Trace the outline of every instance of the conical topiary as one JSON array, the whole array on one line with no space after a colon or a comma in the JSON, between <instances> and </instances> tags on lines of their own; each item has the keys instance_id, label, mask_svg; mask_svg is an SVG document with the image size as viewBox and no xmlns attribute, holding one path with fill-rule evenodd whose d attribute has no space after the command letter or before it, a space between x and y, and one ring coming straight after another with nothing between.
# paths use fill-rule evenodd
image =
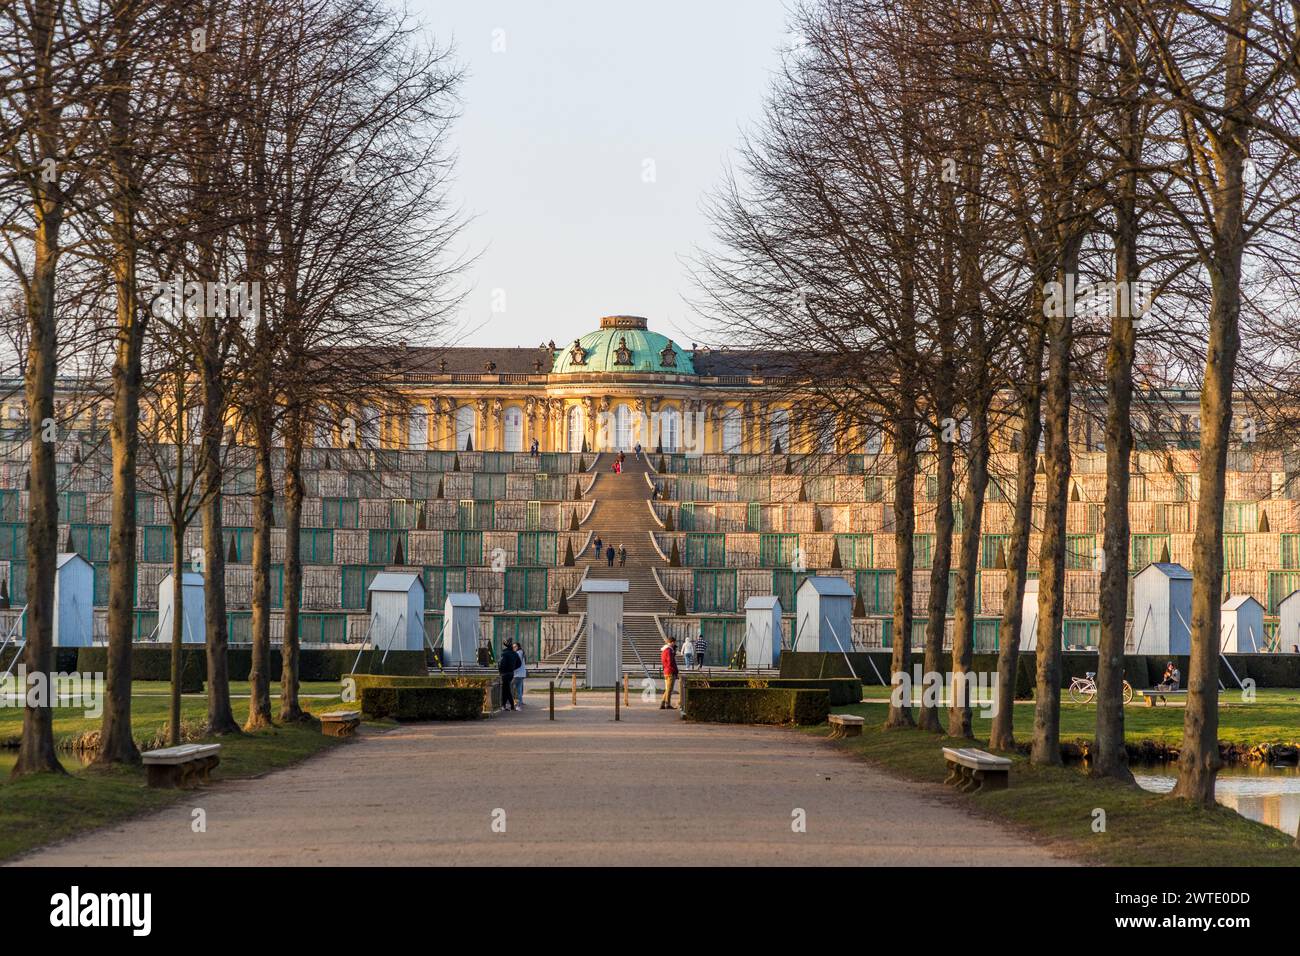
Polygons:
<instances>
[{"instance_id":1,"label":"conical topiary","mask_svg":"<svg viewBox=\"0 0 1300 956\"><path fill-rule=\"evenodd\" d=\"M681 560L680 553L676 539L674 537L672 544L669 559L669 567L681 567Z\"/></svg>"},{"instance_id":2,"label":"conical topiary","mask_svg":"<svg viewBox=\"0 0 1300 956\"><path fill-rule=\"evenodd\" d=\"M579 531L579 520L576 512L576 508L571 510L571 517L569 531L574 532Z\"/></svg>"},{"instance_id":3,"label":"conical topiary","mask_svg":"<svg viewBox=\"0 0 1300 956\"><path fill-rule=\"evenodd\" d=\"M227 560L230 563L238 563L239 559L237 545L237 536L232 535L229 542Z\"/></svg>"},{"instance_id":4,"label":"conical topiary","mask_svg":"<svg viewBox=\"0 0 1300 956\"><path fill-rule=\"evenodd\" d=\"M406 562L402 540L399 536L395 545L393 556L393 564L399 566L405 565Z\"/></svg>"},{"instance_id":5,"label":"conical topiary","mask_svg":"<svg viewBox=\"0 0 1300 956\"><path fill-rule=\"evenodd\" d=\"M65 543L65 547L64 549L65 553L75 553L76 549L74 541L71 527L69 527Z\"/></svg>"},{"instance_id":6,"label":"conical topiary","mask_svg":"<svg viewBox=\"0 0 1300 956\"><path fill-rule=\"evenodd\" d=\"M1165 543L1162 548L1161 554L1159 559L1160 563L1170 563L1170 552L1168 543Z\"/></svg>"},{"instance_id":7,"label":"conical topiary","mask_svg":"<svg viewBox=\"0 0 1300 956\"><path fill-rule=\"evenodd\" d=\"M782 447L781 443L779 439L775 439L773 443L773 453L778 455L782 453Z\"/></svg>"},{"instance_id":8,"label":"conical topiary","mask_svg":"<svg viewBox=\"0 0 1300 956\"><path fill-rule=\"evenodd\" d=\"M995 556L993 565L994 569L1000 569L1005 570L1007 567L1007 560L1004 546L999 543L997 552Z\"/></svg>"},{"instance_id":9,"label":"conical topiary","mask_svg":"<svg viewBox=\"0 0 1300 956\"><path fill-rule=\"evenodd\" d=\"M474 451L472 439L472 434L467 435L465 449L468 453Z\"/></svg>"},{"instance_id":10,"label":"conical topiary","mask_svg":"<svg viewBox=\"0 0 1300 956\"><path fill-rule=\"evenodd\" d=\"M583 496L580 481L575 479L574 492L574 500L581 500Z\"/></svg>"},{"instance_id":11,"label":"conical topiary","mask_svg":"<svg viewBox=\"0 0 1300 956\"><path fill-rule=\"evenodd\" d=\"M426 511L423 502L418 505L417 515L416 530L422 531L427 529Z\"/></svg>"},{"instance_id":12,"label":"conical topiary","mask_svg":"<svg viewBox=\"0 0 1300 956\"><path fill-rule=\"evenodd\" d=\"M661 473L667 472L666 460L663 454L661 452L660 456L657 470Z\"/></svg>"},{"instance_id":13,"label":"conical topiary","mask_svg":"<svg viewBox=\"0 0 1300 956\"><path fill-rule=\"evenodd\" d=\"M445 494L444 489L444 479L440 476L437 487L436 494L436 499L443 499Z\"/></svg>"},{"instance_id":14,"label":"conical topiary","mask_svg":"<svg viewBox=\"0 0 1300 956\"><path fill-rule=\"evenodd\" d=\"M571 539L566 541L566 547L563 562L563 566L568 567L575 567L575 558L572 546L572 542Z\"/></svg>"},{"instance_id":15,"label":"conical topiary","mask_svg":"<svg viewBox=\"0 0 1300 956\"><path fill-rule=\"evenodd\" d=\"M658 440L656 444L655 453L661 456L661 462L664 452L662 442L662 440Z\"/></svg>"},{"instance_id":16,"label":"conical topiary","mask_svg":"<svg viewBox=\"0 0 1300 956\"><path fill-rule=\"evenodd\" d=\"M585 455L589 451L589 447L585 435L582 441L580 452Z\"/></svg>"},{"instance_id":17,"label":"conical topiary","mask_svg":"<svg viewBox=\"0 0 1300 956\"><path fill-rule=\"evenodd\" d=\"M10 599L8 582L7 578L0 578L0 608L5 609L10 609Z\"/></svg>"},{"instance_id":18,"label":"conical topiary","mask_svg":"<svg viewBox=\"0 0 1300 956\"><path fill-rule=\"evenodd\" d=\"M563 615L569 614L569 609L566 592L562 587L557 609L557 613ZM569 555L571 558L571 550Z\"/></svg>"},{"instance_id":19,"label":"conical topiary","mask_svg":"<svg viewBox=\"0 0 1300 956\"><path fill-rule=\"evenodd\" d=\"M814 507L814 532L824 532L825 530L822 515L820 508Z\"/></svg>"},{"instance_id":20,"label":"conical topiary","mask_svg":"<svg viewBox=\"0 0 1300 956\"><path fill-rule=\"evenodd\" d=\"M665 512L664 527L665 531L675 531L673 515L673 510L670 509Z\"/></svg>"},{"instance_id":21,"label":"conical topiary","mask_svg":"<svg viewBox=\"0 0 1300 956\"><path fill-rule=\"evenodd\" d=\"M461 469L458 453L454 455L452 472L459 472Z\"/></svg>"},{"instance_id":22,"label":"conical topiary","mask_svg":"<svg viewBox=\"0 0 1300 956\"><path fill-rule=\"evenodd\" d=\"M798 498L798 503L807 503L808 501L806 487L802 481L801 481L799 489Z\"/></svg>"},{"instance_id":23,"label":"conical topiary","mask_svg":"<svg viewBox=\"0 0 1300 956\"><path fill-rule=\"evenodd\" d=\"M676 615L681 616L685 616L687 613L684 595L684 591L679 589L675 611Z\"/></svg>"},{"instance_id":24,"label":"conical topiary","mask_svg":"<svg viewBox=\"0 0 1300 956\"><path fill-rule=\"evenodd\" d=\"M855 597L855 601L852 614L855 617L861 618L866 617L866 613L865 604L861 593L857 593Z\"/></svg>"},{"instance_id":25,"label":"conical topiary","mask_svg":"<svg viewBox=\"0 0 1300 956\"><path fill-rule=\"evenodd\" d=\"M578 471L583 472L587 471L587 465L585 461L585 457L581 456L580 455Z\"/></svg>"},{"instance_id":26,"label":"conical topiary","mask_svg":"<svg viewBox=\"0 0 1300 956\"><path fill-rule=\"evenodd\" d=\"M1070 502L1077 502L1081 501L1081 495L1077 482L1071 481Z\"/></svg>"},{"instance_id":27,"label":"conical topiary","mask_svg":"<svg viewBox=\"0 0 1300 956\"><path fill-rule=\"evenodd\" d=\"M1266 510L1261 509L1260 514L1258 530L1259 532L1264 533L1270 532L1270 525Z\"/></svg>"},{"instance_id":28,"label":"conical topiary","mask_svg":"<svg viewBox=\"0 0 1300 956\"><path fill-rule=\"evenodd\" d=\"M784 475L792 475L792 467L790 458L787 456L784 463Z\"/></svg>"},{"instance_id":29,"label":"conical topiary","mask_svg":"<svg viewBox=\"0 0 1300 956\"><path fill-rule=\"evenodd\" d=\"M331 460L328 452L326 452L323 460L322 469L327 470L331 468Z\"/></svg>"},{"instance_id":30,"label":"conical topiary","mask_svg":"<svg viewBox=\"0 0 1300 956\"><path fill-rule=\"evenodd\" d=\"M836 538L833 548L830 567L833 569L842 569L842 560L838 540Z\"/></svg>"}]
</instances>

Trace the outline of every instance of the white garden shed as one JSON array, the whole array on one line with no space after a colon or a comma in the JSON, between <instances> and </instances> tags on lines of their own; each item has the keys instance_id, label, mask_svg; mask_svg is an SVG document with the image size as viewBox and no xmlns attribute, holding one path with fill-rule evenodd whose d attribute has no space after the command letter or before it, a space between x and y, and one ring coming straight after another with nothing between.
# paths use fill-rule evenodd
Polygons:
<instances>
[{"instance_id":1,"label":"white garden shed","mask_svg":"<svg viewBox=\"0 0 1300 956\"><path fill-rule=\"evenodd\" d=\"M444 609L442 644L444 666L463 664L476 666L479 641L479 623L481 604L479 596L471 592L453 592L447 594Z\"/></svg>"},{"instance_id":2,"label":"white garden shed","mask_svg":"<svg viewBox=\"0 0 1300 956\"><path fill-rule=\"evenodd\" d=\"M753 668L769 668L778 666L782 642L782 608L779 598L774 595L762 595L749 598L745 604L746 625L745 644L747 666Z\"/></svg>"},{"instance_id":3,"label":"white garden shed","mask_svg":"<svg viewBox=\"0 0 1300 956\"><path fill-rule=\"evenodd\" d=\"M1221 605L1221 653L1261 653L1266 645L1264 627L1264 607L1252 595L1232 595Z\"/></svg>"},{"instance_id":4,"label":"white garden shed","mask_svg":"<svg viewBox=\"0 0 1300 956\"><path fill-rule=\"evenodd\" d=\"M1149 565L1135 576L1133 589L1132 653L1162 656L1190 654L1190 633L1192 573L1180 564L1157 562Z\"/></svg>"},{"instance_id":5,"label":"white garden shed","mask_svg":"<svg viewBox=\"0 0 1300 956\"><path fill-rule=\"evenodd\" d=\"M853 590L841 577L813 575L805 579L796 593L796 638L792 642L792 649L802 651L847 652L852 650L852 606L855 595Z\"/></svg>"},{"instance_id":6,"label":"white garden shed","mask_svg":"<svg viewBox=\"0 0 1300 956\"><path fill-rule=\"evenodd\" d=\"M76 553L58 553L56 561L54 596L53 629L55 646L66 647L90 646L93 642L94 576L93 566Z\"/></svg>"},{"instance_id":7,"label":"white garden shed","mask_svg":"<svg viewBox=\"0 0 1300 956\"><path fill-rule=\"evenodd\" d=\"M203 575L196 572L182 572L182 644L205 644L205 600ZM158 585L158 639L168 644L171 640L174 590L172 573L168 573Z\"/></svg>"},{"instance_id":8,"label":"white garden shed","mask_svg":"<svg viewBox=\"0 0 1300 956\"><path fill-rule=\"evenodd\" d=\"M622 645L624 596L629 590L628 580L585 579L580 587L587 596L586 625L587 647L587 687L616 687L622 681Z\"/></svg>"},{"instance_id":9,"label":"white garden shed","mask_svg":"<svg viewBox=\"0 0 1300 956\"><path fill-rule=\"evenodd\" d=\"M1289 653L1300 653L1300 588L1285 597L1278 605L1279 624L1277 636L1277 647L1280 652Z\"/></svg>"},{"instance_id":10,"label":"white garden shed","mask_svg":"<svg viewBox=\"0 0 1300 956\"><path fill-rule=\"evenodd\" d=\"M425 599L421 575L411 572L384 571L375 575L367 590L370 603L370 619L369 638L371 646L386 652L396 650L419 650L423 648L425 636L423 618Z\"/></svg>"}]
</instances>

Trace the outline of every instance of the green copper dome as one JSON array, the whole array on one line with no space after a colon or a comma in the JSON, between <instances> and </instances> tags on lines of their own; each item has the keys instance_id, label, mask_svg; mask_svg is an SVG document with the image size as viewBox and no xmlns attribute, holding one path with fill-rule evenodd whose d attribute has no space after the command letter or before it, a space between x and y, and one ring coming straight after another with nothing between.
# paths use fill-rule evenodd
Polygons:
<instances>
[{"instance_id":1,"label":"green copper dome","mask_svg":"<svg viewBox=\"0 0 1300 956\"><path fill-rule=\"evenodd\" d=\"M599 330L588 333L566 346L557 348L552 370L553 374L606 373L634 373L695 374L692 354L665 336L647 330L647 321L644 317L620 315L601 318Z\"/></svg>"}]
</instances>

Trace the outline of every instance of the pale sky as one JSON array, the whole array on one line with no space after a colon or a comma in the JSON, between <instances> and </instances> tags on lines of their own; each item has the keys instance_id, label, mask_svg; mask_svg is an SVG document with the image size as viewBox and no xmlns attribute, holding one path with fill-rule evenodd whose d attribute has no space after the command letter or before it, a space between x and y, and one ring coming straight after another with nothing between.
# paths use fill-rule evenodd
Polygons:
<instances>
[{"instance_id":1,"label":"pale sky","mask_svg":"<svg viewBox=\"0 0 1300 956\"><path fill-rule=\"evenodd\" d=\"M532 347L549 338L561 344L595 328L598 316L623 313L646 315L652 328L682 341L704 340L685 298L693 295L683 258L710 238L701 200L718 184L743 130L756 123L782 48L790 46L784 0L603 0L408 0L411 11L441 40L454 39L458 60L468 71L452 142L459 155L452 197L475 219L466 231L467 248L482 254L465 279L469 293L447 344Z\"/></svg>"}]
</instances>

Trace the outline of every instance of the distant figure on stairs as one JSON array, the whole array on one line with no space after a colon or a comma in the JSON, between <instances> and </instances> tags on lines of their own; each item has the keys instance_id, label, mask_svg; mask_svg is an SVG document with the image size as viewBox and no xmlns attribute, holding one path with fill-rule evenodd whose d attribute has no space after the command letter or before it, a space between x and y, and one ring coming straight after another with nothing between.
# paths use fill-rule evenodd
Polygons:
<instances>
[{"instance_id":1,"label":"distant figure on stairs","mask_svg":"<svg viewBox=\"0 0 1300 956\"><path fill-rule=\"evenodd\" d=\"M696 668L699 669L703 668L707 649L707 641L701 631L695 642L696 660Z\"/></svg>"},{"instance_id":2,"label":"distant figure on stairs","mask_svg":"<svg viewBox=\"0 0 1300 956\"><path fill-rule=\"evenodd\" d=\"M538 439L534 438L531 443L530 450L530 456L535 458L539 457L539 443Z\"/></svg>"},{"instance_id":3,"label":"distant figure on stairs","mask_svg":"<svg viewBox=\"0 0 1300 956\"><path fill-rule=\"evenodd\" d=\"M641 460L642 450L642 445L638 442L635 446L635 456L637 460Z\"/></svg>"},{"instance_id":4,"label":"distant figure on stairs","mask_svg":"<svg viewBox=\"0 0 1300 956\"><path fill-rule=\"evenodd\" d=\"M593 556L598 559L602 552L603 548L603 542L598 534L593 541Z\"/></svg>"},{"instance_id":5,"label":"distant figure on stairs","mask_svg":"<svg viewBox=\"0 0 1300 956\"><path fill-rule=\"evenodd\" d=\"M618 551L619 562L619 566L622 567L626 566L627 554L626 545L620 544Z\"/></svg>"},{"instance_id":6,"label":"distant figure on stairs","mask_svg":"<svg viewBox=\"0 0 1300 956\"><path fill-rule=\"evenodd\" d=\"M612 568L614 566L615 550L612 544L607 547L606 551L607 565Z\"/></svg>"}]
</instances>

